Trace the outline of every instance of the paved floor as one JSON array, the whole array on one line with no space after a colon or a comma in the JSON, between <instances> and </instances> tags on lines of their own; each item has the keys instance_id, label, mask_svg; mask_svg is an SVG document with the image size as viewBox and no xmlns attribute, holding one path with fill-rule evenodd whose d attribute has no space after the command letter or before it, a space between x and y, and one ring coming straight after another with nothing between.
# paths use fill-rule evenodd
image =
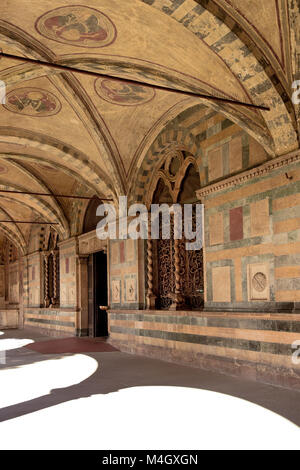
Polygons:
<instances>
[{"instance_id":1,"label":"paved floor","mask_svg":"<svg viewBox=\"0 0 300 470\"><path fill-rule=\"evenodd\" d=\"M109 352L113 352L118 350L112 346L102 338L78 338L70 337L72 338L53 339L46 341L40 341L30 344L25 347L39 353L50 355L51 354L78 353Z\"/></svg>"},{"instance_id":2,"label":"paved floor","mask_svg":"<svg viewBox=\"0 0 300 470\"><path fill-rule=\"evenodd\" d=\"M36 375L45 383L48 379L50 389L47 393L42 391L32 398L24 389L24 397L11 403L8 395L8 405L0 408L0 421L4 422L61 404L87 397L104 394L134 387L161 386L186 387L208 391L212 391L243 399L272 411L279 415L300 426L300 392L293 391L226 376L221 374L204 371L194 368L176 365L161 361L114 351L116 352L94 352L84 353L84 357L96 365L89 373L87 366L83 366L81 377L79 361L77 366L78 377L69 383L62 380L51 382L49 372L42 380L41 375ZM63 363L62 359L70 361L78 356L70 354L52 354L46 355L20 346L28 340L36 342L49 341L50 338L29 330L3 330L0 340L0 347L7 343L11 349L6 352L6 364L0 365L0 382L2 373L17 371L21 372L27 366L33 365L37 367L47 361L57 366L57 372ZM33 378L30 386L33 392L38 380Z\"/></svg>"}]
</instances>

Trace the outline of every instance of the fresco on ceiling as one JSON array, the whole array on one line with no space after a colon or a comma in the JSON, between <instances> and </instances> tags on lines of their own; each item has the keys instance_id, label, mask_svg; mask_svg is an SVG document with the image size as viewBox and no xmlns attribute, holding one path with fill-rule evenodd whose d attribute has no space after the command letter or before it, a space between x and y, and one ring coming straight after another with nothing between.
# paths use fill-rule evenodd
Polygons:
<instances>
[{"instance_id":1,"label":"fresco on ceiling","mask_svg":"<svg viewBox=\"0 0 300 470\"><path fill-rule=\"evenodd\" d=\"M113 104L127 106L135 106L147 103L153 99L155 95L155 90L151 88L147 88L133 83L128 82L128 83L112 79L97 79L95 83L95 88L98 95L105 100Z\"/></svg>"},{"instance_id":2,"label":"fresco on ceiling","mask_svg":"<svg viewBox=\"0 0 300 470\"><path fill-rule=\"evenodd\" d=\"M36 22L36 28L39 33L45 37L65 44L76 45L80 47L104 47L110 45L115 41L117 33L116 28L112 21L104 14L98 10L83 6L70 6L55 9L48 12L41 16Z\"/></svg>"},{"instance_id":3,"label":"fresco on ceiling","mask_svg":"<svg viewBox=\"0 0 300 470\"><path fill-rule=\"evenodd\" d=\"M6 109L12 112L24 115L30 116L45 117L57 114L61 108L61 104L57 97L56 97L51 93L45 90L34 88L22 88L13 90L7 94L6 104L4 105Z\"/></svg>"}]
</instances>

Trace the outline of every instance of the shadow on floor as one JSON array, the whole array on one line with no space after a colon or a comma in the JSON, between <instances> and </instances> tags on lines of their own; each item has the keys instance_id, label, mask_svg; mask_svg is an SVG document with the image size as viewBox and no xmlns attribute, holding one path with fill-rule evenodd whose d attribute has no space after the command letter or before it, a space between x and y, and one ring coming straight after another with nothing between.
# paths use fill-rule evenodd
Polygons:
<instances>
[{"instance_id":1,"label":"shadow on floor","mask_svg":"<svg viewBox=\"0 0 300 470\"><path fill-rule=\"evenodd\" d=\"M243 399L268 409L300 426L300 392L281 388L231 377L221 374L169 363L162 361L115 351L116 352L95 352L81 353L97 361L98 365L96 372L86 379L79 383L65 388L53 389L49 394L13 405L5 407L0 410L0 422L22 416L73 400L100 394L108 394L126 388L146 386L169 386L194 388L216 392ZM22 347L7 352L7 364L0 366L0 378L2 371L48 360L59 360L65 357L74 356L70 354L55 354L47 355ZM0 338L0 346L2 339L15 338L31 338L36 342L50 340L30 330L7 330Z\"/></svg>"}]
</instances>

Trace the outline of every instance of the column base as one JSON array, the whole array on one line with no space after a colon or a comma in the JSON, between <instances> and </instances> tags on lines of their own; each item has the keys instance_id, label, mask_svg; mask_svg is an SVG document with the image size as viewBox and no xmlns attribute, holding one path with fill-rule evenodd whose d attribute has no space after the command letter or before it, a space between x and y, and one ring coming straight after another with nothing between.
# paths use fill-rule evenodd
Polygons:
<instances>
[{"instance_id":1,"label":"column base","mask_svg":"<svg viewBox=\"0 0 300 470\"><path fill-rule=\"evenodd\" d=\"M151 310L155 310L156 308L156 296L153 294L149 295L147 295L147 308Z\"/></svg>"}]
</instances>

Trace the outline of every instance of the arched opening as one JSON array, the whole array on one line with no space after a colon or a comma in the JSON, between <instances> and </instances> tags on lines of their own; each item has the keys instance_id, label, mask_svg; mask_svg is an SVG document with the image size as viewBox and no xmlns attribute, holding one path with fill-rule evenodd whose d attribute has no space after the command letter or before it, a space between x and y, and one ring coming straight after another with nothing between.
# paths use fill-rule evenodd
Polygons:
<instances>
[{"instance_id":1,"label":"arched opening","mask_svg":"<svg viewBox=\"0 0 300 470\"><path fill-rule=\"evenodd\" d=\"M202 310L204 302L203 248L195 250L187 250L187 243L192 243L196 240L187 239L186 225L189 221L183 217L184 213L184 205L190 204L192 220L190 222L192 230L196 233L197 228L196 223L196 191L200 186L200 179L198 170L195 160L188 153L175 151L174 155L167 157L156 178L156 186L152 198L152 203L160 205L165 204L171 208L175 203L181 206L182 221L178 221L182 226L182 234L181 239L177 240L175 235L176 225L176 219L174 213L170 211L170 237L166 238L163 235L163 219L161 215L159 240L152 240L154 283L154 292L156 299L156 308L165 310L192 309Z\"/></svg>"},{"instance_id":2,"label":"arched opening","mask_svg":"<svg viewBox=\"0 0 300 470\"><path fill-rule=\"evenodd\" d=\"M96 214L98 206L101 204L101 200L99 198L95 197L90 200L90 201L86 210L86 211L83 224L83 229L82 233L88 233L96 229L100 219Z\"/></svg>"}]
</instances>

